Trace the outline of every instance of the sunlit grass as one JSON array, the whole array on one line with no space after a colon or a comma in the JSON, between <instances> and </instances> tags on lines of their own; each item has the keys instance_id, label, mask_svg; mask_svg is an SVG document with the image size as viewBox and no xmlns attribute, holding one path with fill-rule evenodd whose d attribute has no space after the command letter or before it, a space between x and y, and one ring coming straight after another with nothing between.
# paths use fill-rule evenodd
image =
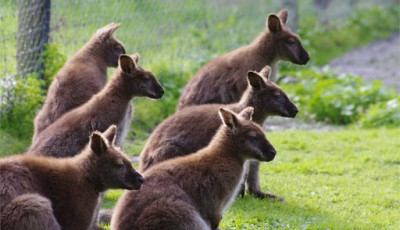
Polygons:
<instances>
[{"instance_id":1,"label":"sunlit grass","mask_svg":"<svg viewBox=\"0 0 400 230\"><path fill-rule=\"evenodd\" d=\"M281 195L287 199L285 203L269 200L262 200L246 195L243 199L238 198L230 209L226 211L220 225L222 229L387 229L397 229L400 218L400 153L400 128L394 129L352 129L326 132L310 131L279 131L267 133L268 138L278 151L276 159L269 163L262 163L260 175L263 190L272 193ZM108 192L105 203L105 207L112 208L122 190Z\"/></svg>"}]
</instances>

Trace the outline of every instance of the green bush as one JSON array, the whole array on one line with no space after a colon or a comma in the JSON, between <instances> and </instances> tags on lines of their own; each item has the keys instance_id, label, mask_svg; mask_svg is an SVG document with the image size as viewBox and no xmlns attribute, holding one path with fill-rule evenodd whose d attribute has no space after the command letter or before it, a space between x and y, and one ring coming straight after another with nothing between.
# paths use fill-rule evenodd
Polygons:
<instances>
[{"instance_id":1,"label":"green bush","mask_svg":"<svg viewBox=\"0 0 400 230\"><path fill-rule=\"evenodd\" d=\"M10 134L17 137L22 138L31 138L33 131L33 120L38 110L41 106L45 98L44 93L42 89L43 85L43 81L38 79L38 74L29 74L24 78L20 77L16 77L15 82L15 86L12 90L11 94L12 94L11 100L7 102L8 110L2 110L0 121L1 128L6 131ZM6 106L4 104L4 109Z\"/></svg>"},{"instance_id":2,"label":"green bush","mask_svg":"<svg viewBox=\"0 0 400 230\"><path fill-rule=\"evenodd\" d=\"M63 66L67 60L67 57L59 52L59 46L56 44L46 44L44 50L42 54L44 67L43 74L44 79L45 83L45 88L48 89L54 77L57 73Z\"/></svg>"},{"instance_id":3,"label":"green bush","mask_svg":"<svg viewBox=\"0 0 400 230\"><path fill-rule=\"evenodd\" d=\"M379 127L383 126L386 127L400 127L400 97L387 101L380 102L369 107L368 111L364 114L362 114L359 123L360 126L370 128L375 127Z\"/></svg>"},{"instance_id":4,"label":"green bush","mask_svg":"<svg viewBox=\"0 0 400 230\"><path fill-rule=\"evenodd\" d=\"M44 79L39 79L38 73L31 73L24 77L18 76L2 78L2 82L0 85L1 92L0 99L1 103L0 120L0 125L1 129L6 131L12 135L21 138L28 138L30 139L33 133L33 121L36 115L45 99L46 91L45 91L53 80L53 77L63 65L66 59L67 58L58 52L58 46L54 44L44 46L46 48L42 54L43 58L43 63L45 68L43 72Z\"/></svg>"},{"instance_id":5,"label":"green bush","mask_svg":"<svg viewBox=\"0 0 400 230\"><path fill-rule=\"evenodd\" d=\"M309 119L340 125L345 124L349 124L359 120L361 116L369 110L371 106L377 103L384 103L396 97L396 93L383 88L381 81L375 81L367 86L360 77L349 75L336 75L328 71L319 71L310 69L291 73L300 79L300 83L295 85L288 85L283 87L289 89L290 94L295 95L294 99L300 105L300 109L303 116Z\"/></svg>"}]
</instances>

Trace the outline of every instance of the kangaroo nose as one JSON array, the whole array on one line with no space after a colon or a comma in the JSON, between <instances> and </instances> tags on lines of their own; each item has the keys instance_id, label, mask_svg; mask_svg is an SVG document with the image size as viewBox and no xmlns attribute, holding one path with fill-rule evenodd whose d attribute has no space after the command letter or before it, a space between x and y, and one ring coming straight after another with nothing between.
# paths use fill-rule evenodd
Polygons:
<instances>
[{"instance_id":1,"label":"kangaroo nose","mask_svg":"<svg viewBox=\"0 0 400 230\"><path fill-rule=\"evenodd\" d=\"M306 63L310 60L310 56L309 56L308 52L306 52L305 57L305 63Z\"/></svg>"},{"instance_id":2,"label":"kangaroo nose","mask_svg":"<svg viewBox=\"0 0 400 230\"><path fill-rule=\"evenodd\" d=\"M276 151L277 150L273 149L271 150L270 151L270 155L274 157L276 156Z\"/></svg>"},{"instance_id":3,"label":"kangaroo nose","mask_svg":"<svg viewBox=\"0 0 400 230\"><path fill-rule=\"evenodd\" d=\"M292 110L293 117L295 117L299 111L297 107L295 105Z\"/></svg>"},{"instance_id":4,"label":"kangaroo nose","mask_svg":"<svg viewBox=\"0 0 400 230\"><path fill-rule=\"evenodd\" d=\"M143 184L144 182L144 178L141 176L139 176L138 179L139 183Z\"/></svg>"}]
</instances>

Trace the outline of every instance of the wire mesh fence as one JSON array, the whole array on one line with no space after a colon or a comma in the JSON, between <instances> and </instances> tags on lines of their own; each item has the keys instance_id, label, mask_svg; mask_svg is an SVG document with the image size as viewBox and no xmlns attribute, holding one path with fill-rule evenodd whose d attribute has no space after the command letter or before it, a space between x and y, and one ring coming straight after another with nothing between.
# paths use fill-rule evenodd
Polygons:
<instances>
[{"instance_id":1,"label":"wire mesh fence","mask_svg":"<svg viewBox=\"0 0 400 230\"><path fill-rule=\"evenodd\" d=\"M289 20L292 27L296 27L296 15L298 20L313 16L326 25L340 22L357 9L377 4L385 6L399 3L395 0L385 0L377 2L372 0L362 1L358 0L342 1L320 0L291 1L267 0L149 0L145 1L113 0L52 0L50 8L50 0L3 0L0 9L0 86L2 92L0 92L1 110L12 101L12 90L15 85L15 78L31 72L40 72L41 66L41 58L40 53L47 41L58 45L61 53L69 57L77 51L91 36L97 29L111 22L119 22L123 25L116 31L116 37L125 44L127 53L141 52L144 64L157 60L156 56L162 55L168 59L180 58L202 63L216 55L248 43L264 28L267 15L284 7L289 7ZM218 38L217 42L210 42L213 38ZM50 25L46 24L51 14Z\"/></svg>"}]
</instances>

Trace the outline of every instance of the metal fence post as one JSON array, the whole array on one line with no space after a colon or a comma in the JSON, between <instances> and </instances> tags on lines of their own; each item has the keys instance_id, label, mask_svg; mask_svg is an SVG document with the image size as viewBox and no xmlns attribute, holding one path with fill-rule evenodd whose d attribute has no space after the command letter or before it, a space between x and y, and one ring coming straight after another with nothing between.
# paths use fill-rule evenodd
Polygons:
<instances>
[{"instance_id":1,"label":"metal fence post","mask_svg":"<svg viewBox=\"0 0 400 230\"><path fill-rule=\"evenodd\" d=\"M41 71L44 67L40 55L44 50L44 46L48 41L49 35L51 0L18 0L18 27L16 47L17 51L17 71L20 76L26 76L26 74L33 72L38 72L41 79L42 77Z\"/></svg>"}]
</instances>

